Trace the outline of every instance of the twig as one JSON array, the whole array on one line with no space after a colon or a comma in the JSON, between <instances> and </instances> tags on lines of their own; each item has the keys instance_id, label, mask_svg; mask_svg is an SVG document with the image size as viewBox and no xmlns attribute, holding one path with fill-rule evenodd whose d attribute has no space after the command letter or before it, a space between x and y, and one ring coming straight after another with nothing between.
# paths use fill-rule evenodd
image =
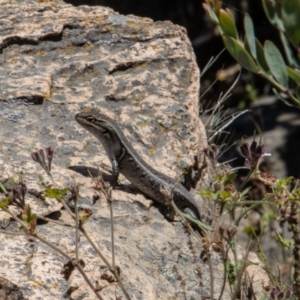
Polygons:
<instances>
[{"instance_id":1,"label":"twig","mask_svg":"<svg viewBox=\"0 0 300 300\"><path fill-rule=\"evenodd\" d=\"M36 232L32 232L28 227L26 223L22 221L11 212L9 208L2 208L5 212L9 213L13 219L17 222L23 227L28 229L27 235L28 235L39 240L43 243L57 252L67 259L68 259L68 261L72 262L72 258L63 251L43 238L38 234ZM100 300L104 300L101 296L96 290L92 283L86 275L82 268L77 265L74 265L79 271L86 281L96 295Z\"/></svg>"},{"instance_id":2,"label":"twig","mask_svg":"<svg viewBox=\"0 0 300 300\"><path fill-rule=\"evenodd\" d=\"M128 300L131 300L131 298L127 292L117 272L115 268L112 267L104 256L99 250L98 248L90 238L89 236L83 227L79 229L80 230L89 242L93 248L104 262L110 271L113 273L117 280L119 285L123 291L125 295Z\"/></svg>"}]
</instances>

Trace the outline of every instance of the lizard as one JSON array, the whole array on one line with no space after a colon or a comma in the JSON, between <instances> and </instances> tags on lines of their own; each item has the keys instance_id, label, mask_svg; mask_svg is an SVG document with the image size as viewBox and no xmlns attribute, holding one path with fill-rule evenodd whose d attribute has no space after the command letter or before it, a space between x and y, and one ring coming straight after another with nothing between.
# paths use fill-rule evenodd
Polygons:
<instances>
[{"instance_id":1,"label":"lizard","mask_svg":"<svg viewBox=\"0 0 300 300\"><path fill-rule=\"evenodd\" d=\"M194 218L201 221L201 215L199 207L191 193L180 183L168 176L156 170L146 163L131 145L123 133L119 125L112 119L96 110L92 110L89 112L80 112L75 115L75 120L85 129L98 139L103 146L112 166L112 170L113 178L111 183L113 188L116 186L119 174L123 174L129 181L141 191L155 201L165 206L170 206L166 199L165 194L161 191L164 187L173 190L173 201L180 210L190 215Z\"/></svg>"}]
</instances>

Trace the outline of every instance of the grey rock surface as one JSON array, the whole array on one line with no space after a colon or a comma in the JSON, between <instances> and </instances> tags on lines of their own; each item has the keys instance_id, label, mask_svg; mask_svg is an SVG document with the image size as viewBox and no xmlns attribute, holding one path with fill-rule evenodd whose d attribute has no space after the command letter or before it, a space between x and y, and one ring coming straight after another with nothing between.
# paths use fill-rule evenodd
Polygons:
<instances>
[{"instance_id":1,"label":"grey rock surface","mask_svg":"<svg viewBox=\"0 0 300 300\"><path fill-rule=\"evenodd\" d=\"M2 129L0 161L1 169L0 182L7 182L10 177L18 178L21 173L29 189L40 191L39 175L43 175L45 181L51 182L38 165L30 159L30 152L38 148L51 145L55 152L52 168L53 180L58 187L68 187L74 182L80 185L80 201L92 203L93 194L99 194L100 200L92 207L93 215L86 225L86 229L107 259L111 260L110 218L108 206L102 194L95 190L91 179L74 170L99 167L107 173L112 168L100 144L74 121L74 114L84 109L95 108L115 119L119 123L133 146L150 165L173 178L180 180L183 171L193 164L194 157L206 144L204 128L198 117L199 107L199 73L192 48L184 29L169 22L154 22L150 19L120 15L108 8L83 6L75 7L56 1L16 1L1 0L0 5L0 125ZM121 268L121 278L132 299L195 299L210 297L209 267L199 258L202 246L188 234L180 222L168 222L156 207L150 209L151 218L147 218L151 200L129 185L125 178L121 177L119 182L129 186L113 192L116 264ZM28 299L60 299L65 296L74 299L95 299L94 295L77 271L66 281L60 273L65 259L47 246L23 236L9 236L1 234L1 275L18 285ZM81 236L79 248L86 265L85 270L93 282L105 287L100 292L104 299L115 299L115 293L122 296L122 291L114 284L110 284L100 276L106 271L88 242ZM38 226L38 233L70 255L74 257L75 234L73 229L47 223ZM57 211L65 219L60 203L47 197L42 201L30 193L26 199L34 211L45 216ZM223 273L223 267L217 254L213 258L216 298L220 292ZM198 202L205 214L212 215L211 203L207 203L199 198ZM206 184L210 176L209 168L204 168L201 183ZM7 220L8 216L4 214L1 218Z\"/></svg>"}]
</instances>

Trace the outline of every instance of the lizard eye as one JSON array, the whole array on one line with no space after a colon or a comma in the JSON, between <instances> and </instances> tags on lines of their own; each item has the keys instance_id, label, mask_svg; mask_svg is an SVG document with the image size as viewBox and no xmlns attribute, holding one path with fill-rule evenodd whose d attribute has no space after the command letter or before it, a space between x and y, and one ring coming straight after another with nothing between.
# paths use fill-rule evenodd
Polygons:
<instances>
[{"instance_id":1,"label":"lizard eye","mask_svg":"<svg viewBox=\"0 0 300 300\"><path fill-rule=\"evenodd\" d=\"M88 122L94 123L95 119L93 116L89 116L86 118Z\"/></svg>"}]
</instances>

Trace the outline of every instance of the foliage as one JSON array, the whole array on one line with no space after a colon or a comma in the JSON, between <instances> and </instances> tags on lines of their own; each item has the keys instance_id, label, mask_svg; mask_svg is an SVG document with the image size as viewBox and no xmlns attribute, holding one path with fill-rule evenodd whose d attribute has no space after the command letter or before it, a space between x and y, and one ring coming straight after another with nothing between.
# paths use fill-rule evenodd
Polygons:
<instances>
[{"instance_id":1,"label":"foliage","mask_svg":"<svg viewBox=\"0 0 300 300\"><path fill-rule=\"evenodd\" d=\"M265 146L254 139L251 144L243 143L240 147L240 151L245 160L245 165L249 170L248 176L240 186L236 189L235 178L230 170L217 163L215 167L217 173L215 177L214 188L201 191L201 195L214 201L220 208L220 214L225 211L230 219L230 224L234 224L236 228L240 228L249 238L249 244L255 243L258 249L257 253L263 266L269 276L270 284L264 287L266 294L270 297L265 299L300 299L300 237L299 226L300 220L299 216L300 206L300 182L291 177L276 180L273 176L259 170L260 165L264 158L270 154L265 152ZM242 260L237 257L237 238L234 229L227 230L225 223L214 229L222 236L221 243L220 239L212 238L210 243L219 243L218 250L224 261L227 279L234 299L238 298L242 291L242 282L247 264L254 264L248 261L249 249ZM293 271L288 279L273 273L277 271L269 262L261 241L266 235L270 235L269 239L273 239L283 254L282 258L276 257L277 261L293 265ZM251 192L250 187L243 188L252 181L257 181L264 185L267 192L257 193L255 199L251 201ZM260 209L260 219L251 220L251 213L255 211L255 207ZM205 155L214 163L216 161L209 152L204 150ZM249 225L245 225L241 220L249 220ZM228 255L229 249L233 254L233 259ZM270 232L272 222L275 229Z\"/></svg>"},{"instance_id":2,"label":"foliage","mask_svg":"<svg viewBox=\"0 0 300 300\"><path fill-rule=\"evenodd\" d=\"M283 101L288 105L293 105L300 108L300 65L299 61L300 53L300 48L298 47L300 40L300 2L297 0L273 0L275 1L262 0L263 7L266 15L271 24L278 30L285 54L285 59L278 48L273 42L268 40L262 45L255 35L253 21L247 13L244 18L244 27L245 35L243 39L240 38L235 24L235 20L232 12L228 9L225 10L221 8L222 2L217 0L205 0L203 6L210 17L219 28L225 46L229 52L239 64L249 71L261 76L270 82L273 86L273 92ZM296 85L296 89L291 88ZM286 58L287 64L285 63Z\"/></svg>"}]
</instances>

